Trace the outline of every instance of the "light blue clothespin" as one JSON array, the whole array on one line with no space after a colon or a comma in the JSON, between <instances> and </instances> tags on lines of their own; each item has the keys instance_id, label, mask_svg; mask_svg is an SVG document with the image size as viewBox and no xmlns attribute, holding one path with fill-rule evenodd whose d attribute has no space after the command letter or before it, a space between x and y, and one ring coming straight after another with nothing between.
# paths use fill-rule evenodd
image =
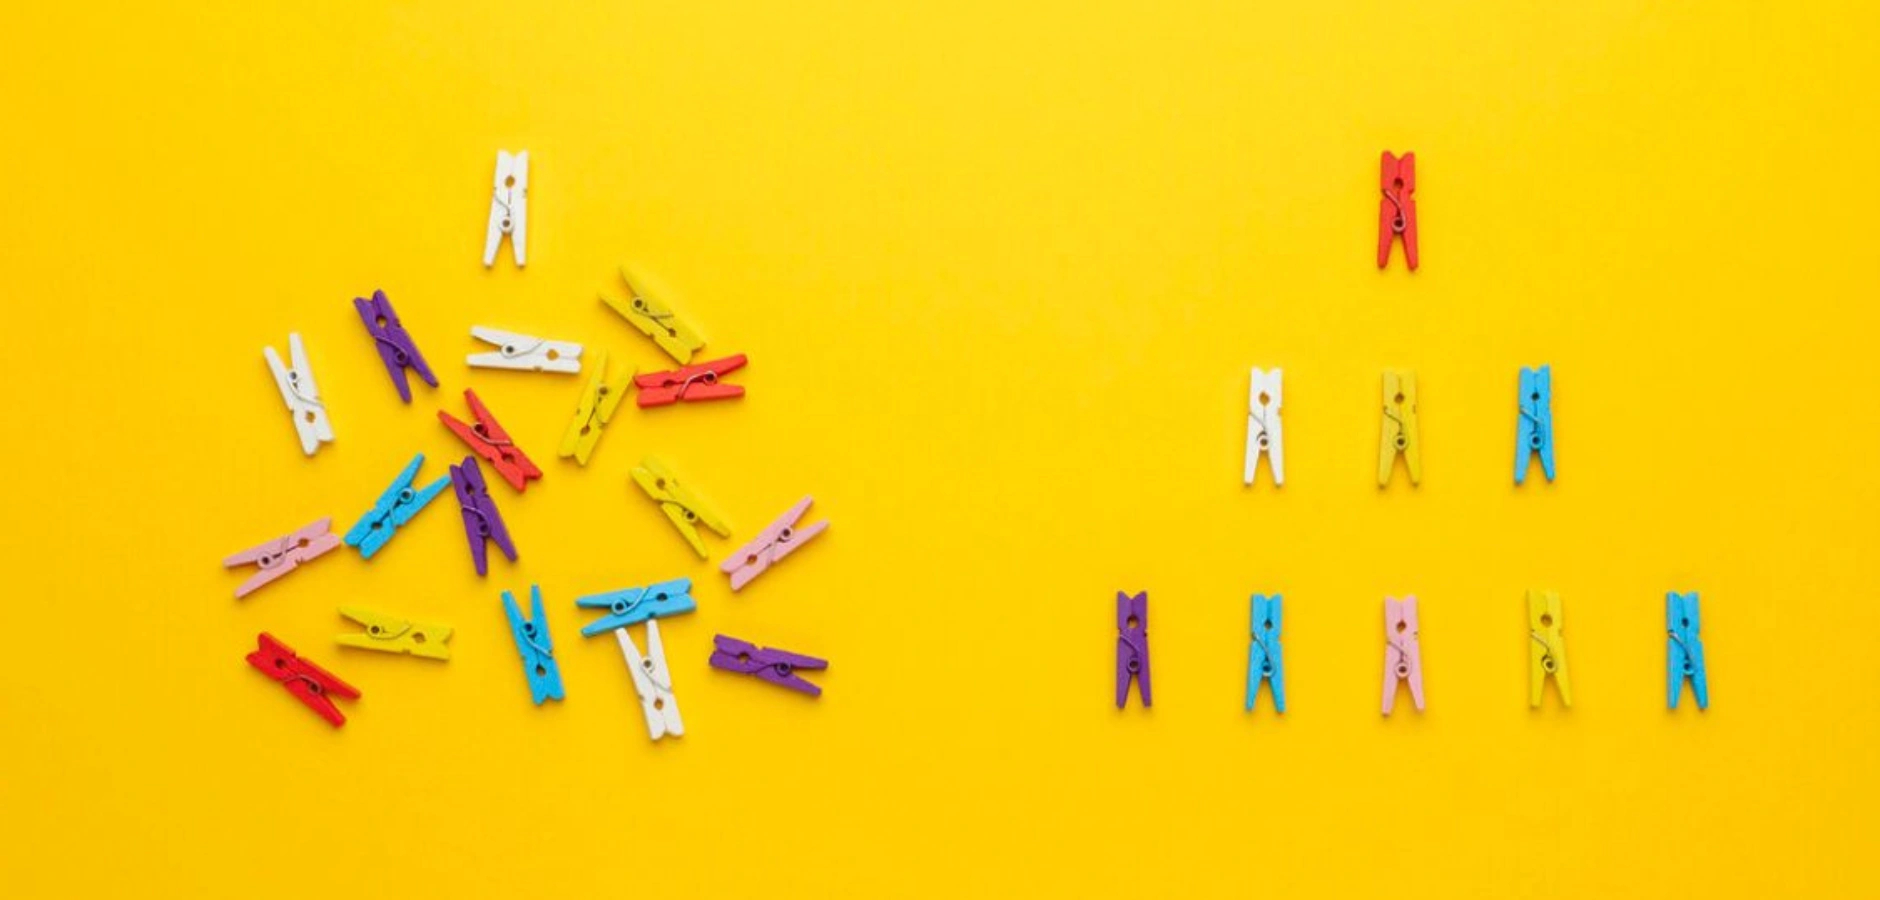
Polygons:
<instances>
[{"instance_id":1,"label":"light blue clothespin","mask_svg":"<svg viewBox=\"0 0 1880 900\"><path fill-rule=\"evenodd\" d=\"M1550 482L1555 479L1554 429L1551 408L1551 366L1544 365L1536 369L1522 368L1519 375L1520 391L1518 399L1519 417L1514 481L1518 485L1524 483L1525 476L1532 463L1532 456L1538 452L1546 479Z\"/></svg>"},{"instance_id":2,"label":"light blue clothespin","mask_svg":"<svg viewBox=\"0 0 1880 900\"><path fill-rule=\"evenodd\" d=\"M397 528L407 523L451 483L448 477L442 477L420 490L414 491L412 487L417 471L425 459L421 452L403 469L395 481L379 498L374 508L366 513L345 536L344 542L359 549L363 558L370 559L392 539Z\"/></svg>"},{"instance_id":3,"label":"light blue clothespin","mask_svg":"<svg viewBox=\"0 0 1880 900\"><path fill-rule=\"evenodd\" d=\"M524 670L534 702L538 706L550 699L561 700L565 696L557 663L554 657L540 587L531 585L532 614L529 620L525 620L512 594L505 590L502 595L513 638L522 657Z\"/></svg>"},{"instance_id":4,"label":"light blue clothespin","mask_svg":"<svg viewBox=\"0 0 1880 900\"><path fill-rule=\"evenodd\" d=\"M696 603L689 593L692 585L689 577L646 586L631 588L578 598L576 602L578 608L607 609L610 613L582 628L582 635L590 637L658 617L667 617L696 610Z\"/></svg>"},{"instance_id":5,"label":"light blue clothespin","mask_svg":"<svg viewBox=\"0 0 1880 900\"><path fill-rule=\"evenodd\" d=\"M1706 671L1700 629L1699 595L1695 592L1684 594L1669 592L1667 596L1668 663L1668 708L1677 709L1684 681L1688 678L1699 709L1707 709L1708 697Z\"/></svg>"},{"instance_id":6,"label":"light blue clothespin","mask_svg":"<svg viewBox=\"0 0 1880 900\"><path fill-rule=\"evenodd\" d=\"M1262 680L1268 680L1276 709L1281 713L1285 712L1284 675L1281 644L1282 608L1282 595L1269 596L1254 594L1251 598L1251 639L1245 705L1247 711L1253 711Z\"/></svg>"}]
</instances>

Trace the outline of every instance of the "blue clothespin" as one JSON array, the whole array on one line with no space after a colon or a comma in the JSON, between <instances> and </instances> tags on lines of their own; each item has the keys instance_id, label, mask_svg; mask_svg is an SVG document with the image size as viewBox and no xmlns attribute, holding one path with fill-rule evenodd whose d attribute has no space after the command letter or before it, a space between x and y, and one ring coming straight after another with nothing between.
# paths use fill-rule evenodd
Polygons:
<instances>
[{"instance_id":1,"label":"blue clothespin","mask_svg":"<svg viewBox=\"0 0 1880 900\"><path fill-rule=\"evenodd\" d=\"M391 540L398 527L407 523L449 485L450 478L442 477L420 490L413 490L412 486L417 472L425 458L420 452L403 470L387 490L381 495L373 509L367 512L345 536L344 542L359 549L363 558L370 559Z\"/></svg>"},{"instance_id":2,"label":"blue clothespin","mask_svg":"<svg viewBox=\"0 0 1880 900\"><path fill-rule=\"evenodd\" d=\"M1668 708L1677 709L1684 681L1689 679L1699 709L1707 709L1708 699L1706 672L1700 629L1699 595L1695 592L1684 594L1669 592L1667 597L1668 663Z\"/></svg>"},{"instance_id":3,"label":"blue clothespin","mask_svg":"<svg viewBox=\"0 0 1880 900\"><path fill-rule=\"evenodd\" d=\"M502 595L513 638L522 657L524 669L534 703L539 706L549 699L561 700L565 696L557 663L554 657L540 587L531 585L532 614L529 620L525 620L512 594L505 590Z\"/></svg>"},{"instance_id":4,"label":"blue clothespin","mask_svg":"<svg viewBox=\"0 0 1880 900\"><path fill-rule=\"evenodd\" d=\"M631 588L578 598L576 602L578 608L607 609L610 613L582 628L582 635L590 637L659 617L667 617L696 610L696 603L689 593L692 585L689 577L646 586Z\"/></svg>"},{"instance_id":5,"label":"blue clothespin","mask_svg":"<svg viewBox=\"0 0 1880 900\"><path fill-rule=\"evenodd\" d=\"M1517 485L1523 484L1534 454L1538 453L1546 479L1550 482L1555 478L1554 431L1551 407L1551 366L1544 365L1536 369L1522 368L1519 375L1520 389L1518 400L1519 416L1514 480Z\"/></svg>"},{"instance_id":6,"label":"blue clothespin","mask_svg":"<svg viewBox=\"0 0 1880 900\"><path fill-rule=\"evenodd\" d=\"M1284 675L1281 643L1282 609L1282 595L1269 596L1254 594L1251 598L1251 639L1245 705L1246 711L1253 711L1262 680L1268 680L1276 709L1281 713L1285 713Z\"/></svg>"}]
</instances>

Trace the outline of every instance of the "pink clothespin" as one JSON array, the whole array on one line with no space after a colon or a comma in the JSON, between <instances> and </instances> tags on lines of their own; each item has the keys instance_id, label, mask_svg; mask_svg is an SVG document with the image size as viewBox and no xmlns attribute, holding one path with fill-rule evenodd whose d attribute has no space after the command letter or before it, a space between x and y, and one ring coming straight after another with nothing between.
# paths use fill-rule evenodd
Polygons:
<instances>
[{"instance_id":1,"label":"pink clothespin","mask_svg":"<svg viewBox=\"0 0 1880 900\"><path fill-rule=\"evenodd\" d=\"M1413 595L1400 601L1387 597L1385 607L1386 640L1382 705L1382 714L1391 715L1400 680L1407 681L1413 702L1418 711L1424 710L1424 699L1418 631L1417 600Z\"/></svg>"},{"instance_id":2,"label":"pink clothespin","mask_svg":"<svg viewBox=\"0 0 1880 900\"><path fill-rule=\"evenodd\" d=\"M330 533L331 517L319 520L292 533L230 556L223 561L225 568L253 564L259 569L235 590L235 597L240 598L295 570L300 564L311 560L336 548L341 545L341 536Z\"/></svg>"},{"instance_id":3,"label":"pink clothespin","mask_svg":"<svg viewBox=\"0 0 1880 900\"><path fill-rule=\"evenodd\" d=\"M735 592L764 572L771 566L827 529L830 523L826 520L799 530L794 526L811 504L813 498L805 497L754 539L721 564L721 570L730 576L730 585Z\"/></svg>"}]
</instances>

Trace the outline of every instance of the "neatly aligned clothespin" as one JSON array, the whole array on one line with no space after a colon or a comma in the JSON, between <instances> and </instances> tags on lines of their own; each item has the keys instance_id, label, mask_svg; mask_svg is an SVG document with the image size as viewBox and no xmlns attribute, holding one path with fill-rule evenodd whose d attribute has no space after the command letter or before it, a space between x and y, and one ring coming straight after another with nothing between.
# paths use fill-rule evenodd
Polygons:
<instances>
[{"instance_id":1,"label":"neatly aligned clothespin","mask_svg":"<svg viewBox=\"0 0 1880 900\"><path fill-rule=\"evenodd\" d=\"M223 562L224 568L252 564L259 569L234 591L237 598L241 598L293 571L300 565L333 550L341 544L340 536L330 534L331 518L322 518L296 531L227 557Z\"/></svg>"},{"instance_id":2,"label":"neatly aligned clothespin","mask_svg":"<svg viewBox=\"0 0 1880 900\"><path fill-rule=\"evenodd\" d=\"M638 388L637 405L643 408L673 404L682 401L700 401L737 398L744 396L744 386L720 383L721 377L746 365L747 357L742 353L730 357L698 364L684 366L676 370L657 372L636 376L634 382Z\"/></svg>"},{"instance_id":3,"label":"neatly aligned clothespin","mask_svg":"<svg viewBox=\"0 0 1880 900\"><path fill-rule=\"evenodd\" d=\"M1536 369L1522 368L1519 375L1520 389L1518 400L1519 414L1514 481L1518 485L1523 483L1534 455L1538 454L1546 479L1551 482L1555 476L1554 433L1551 405L1551 368L1547 364Z\"/></svg>"},{"instance_id":4,"label":"neatly aligned clothespin","mask_svg":"<svg viewBox=\"0 0 1880 900\"><path fill-rule=\"evenodd\" d=\"M1530 631L1530 706L1538 709L1542 704L1546 680L1551 674L1563 706L1571 707L1572 697L1563 633L1562 608L1558 593L1551 591L1529 590L1527 594L1528 615Z\"/></svg>"},{"instance_id":5,"label":"neatly aligned clothespin","mask_svg":"<svg viewBox=\"0 0 1880 900\"><path fill-rule=\"evenodd\" d=\"M582 627L582 634L589 637L655 618L687 613L696 610L696 603L690 594L692 583L688 577L642 587L637 587L577 598L577 608L609 610L608 614Z\"/></svg>"},{"instance_id":6,"label":"neatly aligned clothespin","mask_svg":"<svg viewBox=\"0 0 1880 900\"><path fill-rule=\"evenodd\" d=\"M668 735L683 736L684 727L674 691L671 672L664 653L658 622L653 620L646 623L647 651L643 657L625 627L614 630L628 666L636 692L640 700L651 740L657 741Z\"/></svg>"},{"instance_id":7,"label":"neatly aligned clothespin","mask_svg":"<svg viewBox=\"0 0 1880 900\"><path fill-rule=\"evenodd\" d=\"M360 691L318 666L300 657L291 649L265 632L258 634L258 649L245 656L249 664L283 685L287 691L335 727L342 726L347 720L331 698L359 699L362 695Z\"/></svg>"},{"instance_id":8,"label":"neatly aligned clothespin","mask_svg":"<svg viewBox=\"0 0 1880 900\"><path fill-rule=\"evenodd\" d=\"M1285 713L1285 686L1281 638L1283 599L1280 595L1255 595L1251 596L1251 638L1245 701L1245 709L1250 712L1255 708L1257 695L1263 681L1269 683L1276 711Z\"/></svg>"},{"instance_id":9,"label":"neatly aligned clothespin","mask_svg":"<svg viewBox=\"0 0 1880 900\"><path fill-rule=\"evenodd\" d=\"M511 237L512 254L517 267L526 266L527 210L527 196L529 169L529 155L527 150L514 154L498 150L483 263L487 268L493 265L504 234Z\"/></svg>"},{"instance_id":10,"label":"neatly aligned clothespin","mask_svg":"<svg viewBox=\"0 0 1880 900\"><path fill-rule=\"evenodd\" d=\"M410 335L403 327L385 293L376 289L371 299L355 298L355 307L379 354L397 391L404 402L409 403L412 397L406 369L413 371L428 385L435 387L440 383L429 368Z\"/></svg>"},{"instance_id":11,"label":"neatly aligned clothespin","mask_svg":"<svg viewBox=\"0 0 1880 900\"><path fill-rule=\"evenodd\" d=\"M468 424L441 410L437 414L442 423L468 445L475 454L490 462L499 475L519 492L525 490L528 480L540 478L543 473L514 442L472 390L465 389L465 398L476 423Z\"/></svg>"},{"instance_id":12,"label":"neatly aligned clothespin","mask_svg":"<svg viewBox=\"0 0 1880 900\"><path fill-rule=\"evenodd\" d=\"M454 630L448 625L423 624L384 614L359 606L339 607L340 615L365 627L365 632L353 632L337 635L335 640L342 646L392 653L402 653L432 659L447 660L451 657L448 642Z\"/></svg>"},{"instance_id":13,"label":"neatly aligned clothespin","mask_svg":"<svg viewBox=\"0 0 1880 900\"><path fill-rule=\"evenodd\" d=\"M497 346L498 350L468 354L466 363L474 368L561 373L578 373L581 368L580 357L584 350L581 344L548 339L481 326L472 326L471 335L477 340Z\"/></svg>"},{"instance_id":14,"label":"neatly aligned clothespin","mask_svg":"<svg viewBox=\"0 0 1880 900\"><path fill-rule=\"evenodd\" d=\"M644 457L640 466L631 471L632 478L649 498L658 503L676 529L701 558L708 556L705 546L696 526L702 524L722 537L729 537L729 527L721 515L709 504L679 481L666 463L656 457Z\"/></svg>"},{"instance_id":15,"label":"neatly aligned clothespin","mask_svg":"<svg viewBox=\"0 0 1880 900\"><path fill-rule=\"evenodd\" d=\"M273 347L264 347L264 355L282 397L290 412L305 455L313 455L322 443L334 441L334 436L326 410L320 398L301 337L298 333L289 333L291 367L284 364Z\"/></svg>"},{"instance_id":16,"label":"neatly aligned clothespin","mask_svg":"<svg viewBox=\"0 0 1880 900\"><path fill-rule=\"evenodd\" d=\"M794 527L813 502L812 497L805 497L751 541L723 562L720 569L729 575L731 589L737 591L795 550L801 547L828 528L830 523L826 520L800 529Z\"/></svg>"},{"instance_id":17,"label":"neatly aligned clothespin","mask_svg":"<svg viewBox=\"0 0 1880 900\"><path fill-rule=\"evenodd\" d=\"M1147 634L1147 592L1141 592L1134 595L1119 591L1117 595L1117 623L1118 637L1116 671L1116 706L1120 709L1125 707L1132 677L1137 681L1142 706L1149 707L1152 703L1149 649Z\"/></svg>"},{"instance_id":18,"label":"neatly aligned clothespin","mask_svg":"<svg viewBox=\"0 0 1880 900\"><path fill-rule=\"evenodd\" d=\"M633 374L630 369L612 382L606 379L608 356L604 351L599 357L585 385L574 417L564 435L558 455L563 458L574 457L580 465L585 466L606 425L627 393Z\"/></svg>"},{"instance_id":19,"label":"neatly aligned clothespin","mask_svg":"<svg viewBox=\"0 0 1880 900\"><path fill-rule=\"evenodd\" d=\"M1248 486L1254 483L1260 456L1266 456L1275 485L1283 485L1284 471L1283 436L1281 416L1282 402L1282 369L1275 369L1268 371L1255 368L1251 370L1251 381L1243 482Z\"/></svg>"},{"instance_id":20,"label":"neatly aligned clothespin","mask_svg":"<svg viewBox=\"0 0 1880 900\"><path fill-rule=\"evenodd\" d=\"M829 667L826 660L785 651L759 647L751 643L720 634L714 637L715 649L707 662L714 668L741 674L753 675L769 683L814 696L820 696L821 687L795 674L798 670L821 670Z\"/></svg>"},{"instance_id":21,"label":"neatly aligned clothespin","mask_svg":"<svg viewBox=\"0 0 1880 900\"><path fill-rule=\"evenodd\" d=\"M474 457L465 457L462 464L450 466L450 478L461 509L464 526L473 562L478 575L487 575L487 543L492 542L512 563L519 557Z\"/></svg>"},{"instance_id":22,"label":"neatly aligned clothespin","mask_svg":"<svg viewBox=\"0 0 1880 900\"><path fill-rule=\"evenodd\" d=\"M1668 662L1668 708L1677 709L1684 682L1689 680L1696 702L1700 709L1708 709L1708 694L1704 650L1701 635L1699 596L1696 592L1684 594L1669 591L1667 598Z\"/></svg>"},{"instance_id":23,"label":"neatly aligned clothespin","mask_svg":"<svg viewBox=\"0 0 1880 900\"><path fill-rule=\"evenodd\" d=\"M1383 399L1378 477L1380 487L1387 486L1393 473L1396 458L1400 453L1404 458L1412 485L1420 484L1421 471L1420 446L1417 412L1417 388L1415 372L1407 370L1386 370L1383 375Z\"/></svg>"},{"instance_id":24,"label":"neatly aligned clothespin","mask_svg":"<svg viewBox=\"0 0 1880 900\"><path fill-rule=\"evenodd\" d=\"M1417 598L1412 596L1400 601L1387 597L1385 605L1385 621L1386 639L1382 704L1382 714L1391 715L1400 682L1407 682L1415 708L1420 711L1424 709L1424 698L1418 630Z\"/></svg>"},{"instance_id":25,"label":"neatly aligned clothespin","mask_svg":"<svg viewBox=\"0 0 1880 900\"><path fill-rule=\"evenodd\" d=\"M407 523L441 493L450 482L449 477L442 477L420 489L414 488L415 477L425 458L421 452L415 456L377 500L375 506L361 517L345 536L345 544L358 548L363 558L370 559L392 539L397 529Z\"/></svg>"},{"instance_id":26,"label":"neatly aligned clothespin","mask_svg":"<svg viewBox=\"0 0 1880 900\"><path fill-rule=\"evenodd\" d=\"M704 346L704 339L669 306L644 295L638 285L641 279L632 272L630 267L622 265L621 276L628 289L629 300L617 301L605 295L600 296L602 301L637 329L652 339L663 350L679 363L688 364L694 354Z\"/></svg>"},{"instance_id":27,"label":"neatly aligned clothespin","mask_svg":"<svg viewBox=\"0 0 1880 900\"><path fill-rule=\"evenodd\" d=\"M1395 238L1402 237L1408 269L1415 271L1418 266L1417 216L1415 197L1415 154L1411 152L1398 157L1389 152L1383 152L1381 162L1380 187L1381 191L1377 262L1379 269L1387 266Z\"/></svg>"},{"instance_id":28,"label":"neatly aligned clothespin","mask_svg":"<svg viewBox=\"0 0 1880 900\"><path fill-rule=\"evenodd\" d=\"M538 706L550 699L561 700L565 695L557 662L554 655L540 587L531 585L532 614L525 619L512 593L503 590L502 598L514 641L522 659L525 675L533 701Z\"/></svg>"}]
</instances>

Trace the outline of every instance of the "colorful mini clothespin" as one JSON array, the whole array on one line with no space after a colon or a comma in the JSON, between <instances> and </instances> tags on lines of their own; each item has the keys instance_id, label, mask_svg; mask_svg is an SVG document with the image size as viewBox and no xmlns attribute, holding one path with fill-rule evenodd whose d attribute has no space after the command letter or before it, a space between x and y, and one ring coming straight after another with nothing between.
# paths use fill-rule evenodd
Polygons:
<instances>
[{"instance_id":1,"label":"colorful mini clothespin","mask_svg":"<svg viewBox=\"0 0 1880 900\"><path fill-rule=\"evenodd\" d=\"M531 585L532 613L526 620L512 593L504 590L502 596L506 615L512 631L512 637L521 656L523 667L533 701L538 706L551 699L562 700L565 696L557 662L554 655L540 587Z\"/></svg>"},{"instance_id":2,"label":"colorful mini clothespin","mask_svg":"<svg viewBox=\"0 0 1880 900\"><path fill-rule=\"evenodd\" d=\"M714 668L741 674L753 675L771 684L808 694L813 697L820 695L823 689L795 674L797 670L821 670L829 667L826 660L785 651L759 647L751 643L720 634L714 637L715 649L707 662Z\"/></svg>"},{"instance_id":3,"label":"colorful mini clothespin","mask_svg":"<svg viewBox=\"0 0 1880 900\"><path fill-rule=\"evenodd\" d=\"M424 460L423 453L418 453L407 465L378 499L374 507L363 515L345 536L345 544L358 548L363 558L370 559L391 541L398 528L408 523L447 487L450 481L449 477L442 477L420 489L414 489L415 477Z\"/></svg>"},{"instance_id":4,"label":"colorful mini clothespin","mask_svg":"<svg viewBox=\"0 0 1880 900\"><path fill-rule=\"evenodd\" d=\"M1268 371L1254 367L1251 371L1251 381L1243 482L1251 486L1255 481L1260 456L1265 453L1275 486L1283 485L1284 469L1282 418L1282 369L1275 369Z\"/></svg>"},{"instance_id":5,"label":"colorful mini clothespin","mask_svg":"<svg viewBox=\"0 0 1880 900\"><path fill-rule=\"evenodd\" d=\"M634 383L639 389L637 404L642 408L668 405L683 401L699 401L740 398L745 394L744 386L720 383L721 377L746 365L747 357L742 353L733 356L700 364L684 366L676 370L651 373L634 377Z\"/></svg>"},{"instance_id":6,"label":"colorful mini clothespin","mask_svg":"<svg viewBox=\"0 0 1880 900\"><path fill-rule=\"evenodd\" d=\"M355 307L369 334L374 340L376 348L401 399L408 404L411 400L411 392L406 369L413 371L428 385L435 388L439 383L422 356L409 333L404 329L391 304L382 290L375 290L372 299L354 298Z\"/></svg>"},{"instance_id":7,"label":"colorful mini clothespin","mask_svg":"<svg viewBox=\"0 0 1880 900\"><path fill-rule=\"evenodd\" d=\"M1542 468L1548 482L1552 482L1555 476L1554 432L1551 408L1551 366L1544 365L1536 369L1522 368L1519 375L1520 388L1518 429L1514 480L1517 485L1522 484L1535 454L1539 455Z\"/></svg>"},{"instance_id":8,"label":"colorful mini clothespin","mask_svg":"<svg viewBox=\"0 0 1880 900\"><path fill-rule=\"evenodd\" d=\"M628 301L617 301L605 295L601 295L601 301L652 340L676 361L683 365L689 363L693 355L704 346L704 339L668 306L645 296L638 287L640 280L627 265L621 267L621 278L626 285L629 296Z\"/></svg>"},{"instance_id":9,"label":"colorful mini clothespin","mask_svg":"<svg viewBox=\"0 0 1880 900\"><path fill-rule=\"evenodd\" d=\"M721 537L729 537L729 526L713 507L680 482L662 460L649 456L643 459L641 465L631 471L632 478L649 498L658 503L676 529L701 558L708 556L705 546L696 526L701 523Z\"/></svg>"},{"instance_id":10,"label":"colorful mini clothespin","mask_svg":"<svg viewBox=\"0 0 1880 900\"><path fill-rule=\"evenodd\" d=\"M1558 593L1551 591L1529 590L1527 594L1528 614L1530 630L1530 706L1537 709L1542 705L1546 678L1552 675L1563 707L1570 707L1572 698L1563 633L1562 608Z\"/></svg>"},{"instance_id":11,"label":"colorful mini clothespin","mask_svg":"<svg viewBox=\"0 0 1880 900\"><path fill-rule=\"evenodd\" d=\"M1380 269L1387 267L1395 238L1402 237L1407 265L1412 272L1418 268L1418 248L1415 191L1415 154L1410 152L1398 157L1389 152L1383 152L1381 162L1380 187L1381 192L1377 263Z\"/></svg>"},{"instance_id":12,"label":"colorful mini clothespin","mask_svg":"<svg viewBox=\"0 0 1880 900\"><path fill-rule=\"evenodd\" d=\"M584 387L574 418L564 436L558 454L561 458L574 457L580 465L585 466L606 425L627 393L633 374L631 369L613 382L606 379L608 355L602 352Z\"/></svg>"},{"instance_id":13,"label":"colorful mini clothespin","mask_svg":"<svg viewBox=\"0 0 1880 900\"><path fill-rule=\"evenodd\" d=\"M320 444L334 441L334 436L326 410L318 395L318 391L301 337L298 333L290 333L289 338L291 366L285 365L273 347L264 347L264 355L282 398L289 410L304 453L311 456L318 450Z\"/></svg>"},{"instance_id":14,"label":"colorful mini clothespin","mask_svg":"<svg viewBox=\"0 0 1880 900\"><path fill-rule=\"evenodd\" d=\"M450 478L460 506L465 530L475 569L480 576L487 574L487 542L492 542L512 562L517 560L518 554L474 457L465 457L462 464L450 467Z\"/></svg>"},{"instance_id":15,"label":"colorful mini clothespin","mask_svg":"<svg viewBox=\"0 0 1880 900\"><path fill-rule=\"evenodd\" d=\"M481 326L472 326L471 335L477 340L497 346L497 350L469 354L466 361L470 367L478 368L559 373L578 373L581 368L580 357L584 350L581 344L548 339Z\"/></svg>"},{"instance_id":16,"label":"colorful mini clothespin","mask_svg":"<svg viewBox=\"0 0 1880 900\"><path fill-rule=\"evenodd\" d=\"M1137 681L1142 707L1150 707L1152 702L1149 651L1147 635L1147 592L1141 592L1132 596L1120 590L1117 594L1117 622L1118 636L1116 674L1116 706L1120 709L1126 706L1132 676Z\"/></svg>"},{"instance_id":17,"label":"colorful mini clothespin","mask_svg":"<svg viewBox=\"0 0 1880 900\"><path fill-rule=\"evenodd\" d=\"M1668 708L1676 710L1685 680L1689 680L1699 710L1708 708L1708 694L1704 650L1700 631L1701 625L1698 592L1683 594L1670 591L1667 596L1668 664Z\"/></svg>"},{"instance_id":18,"label":"colorful mini clothespin","mask_svg":"<svg viewBox=\"0 0 1880 900\"><path fill-rule=\"evenodd\" d=\"M1245 702L1245 709L1250 712L1255 708L1257 695L1263 680L1269 683L1276 711L1283 714L1286 708L1285 703L1284 675L1281 638L1283 599L1280 595L1257 595L1251 595L1251 638Z\"/></svg>"},{"instance_id":19,"label":"colorful mini clothespin","mask_svg":"<svg viewBox=\"0 0 1880 900\"><path fill-rule=\"evenodd\" d=\"M249 664L283 685L287 691L335 727L341 727L347 720L331 698L336 697L356 700L362 696L361 692L326 670L300 657L291 649L265 632L258 634L258 648L245 657Z\"/></svg>"},{"instance_id":20,"label":"colorful mini clothespin","mask_svg":"<svg viewBox=\"0 0 1880 900\"><path fill-rule=\"evenodd\" d=\"M444 661L450 658L448 643L453 633L451 626L418 623L387 615L359 606L339 607L340 615L365 627L365 632L353 632L337 635L336 642L343 646L392 653L400 653Z\"/></svg>"},{"instance_id":21,"label":"colorful mini clothespin","mask_svg":"<svg viewBox=\"0 0 1880 900\"><path fill-rule=\"evenodd\" d=\"M1404 457L1411 483L1418 486L1421 477L1420 446L1417 412L1417 388L1415 372L1407 370L1386 370L1383 375L1383 405L1378 476L1379 487L1388 486L1399 454Z\"/></svg>"},{"instance_id":22,"label":"colorful mini clothespin","mask_svg":"<svg viewBox=\"0 0 1880 900\"><path fill-rule=\"evenodd\" d=\"M498 150L483 265L492 267L504 235L510 235L514 263L519 267L526 267L527 203L529 155L527 150L512 154L508 151Z\"/></svg>"},{"instance_id":23,"label":"colorful mini clothespin","mask_svg":"<svg viewBox=\"0 0 1880 900\"><path fill-rule=\"evenodd\" d=\"M470 447L475 454L490 462L499 475L519 492L524 491L529 480L540 478L543 473L514 442L472 390L465 389L465 398L476 424L468 424L441 410L437 413L440 421Z\"/></svg>"},{"instance_id":24,"label":"colorful mini clothespin","mask_svg":"<svg viewBox=\"0 0 1880 900\"><path fill-rule=\"evenodd\" d=\"M674 691L671 673L663 649L658 622L652 619L646 623L647 651L643 657L625 627L614 631L626 660L635 689L640 700L651 741L658 741L667 735L684 736L684 727Z\"/></svg>"},{"instance_id":25,"label":"colorful mini clothespin","mask_svg":"<svg viewBox=\"0 0 1880 900\"><path fill-rule=\"evenodd\" d=\"M1424 696L1420 652L1417 600L1413 595L1400 601L1387 597L1385 605L1386 645L1385 650L1382 713L1389 716L1393 709L1399 682L1407 682L1414 705L1418 711L1424 710Z\"/></svg>"},{"instance_id":26,"label":"colorful mini clothespin","mask_svg":"<svg viewBox=\"0 0 1880 900\"><path fill-rule=\"evenodd\" d=\"M807 543L830 526L827 520L799 529L794 526L803 516L814 500L810 497L805 497L750 542L720 564L721 571L729 575L731 588L736 592L795 550Z\"/></svg>"},{"instance_id":27,"label":"colorful mini clothespin","mask_svg":"<svg viewBox=\"0 0 1880 900\"><path fill-rule=\"evenodd\" d=\"M652 619L692 612L696 609L696 603L690 594L692 583L688 577L642 587L631 588L577 598L577 608L592 609L606 609L610 613L582 627L582 635L589 637Z\"/></svg>"},{"instance_id":28,"label":"colorful mini clothespin","mask_svg":"<svg viewBox=\"0 0 1880 900\"><path fill-rule=\"evenodd\" d=\"M252 564L259 569L234 591L237 598L242 598L277 579L295 570L302 564L333 550L341 544L340 536L330 534L331 518L322 518L296 531L227 557L223 562L225 568Z\"/></svg>"}]
</instances>

